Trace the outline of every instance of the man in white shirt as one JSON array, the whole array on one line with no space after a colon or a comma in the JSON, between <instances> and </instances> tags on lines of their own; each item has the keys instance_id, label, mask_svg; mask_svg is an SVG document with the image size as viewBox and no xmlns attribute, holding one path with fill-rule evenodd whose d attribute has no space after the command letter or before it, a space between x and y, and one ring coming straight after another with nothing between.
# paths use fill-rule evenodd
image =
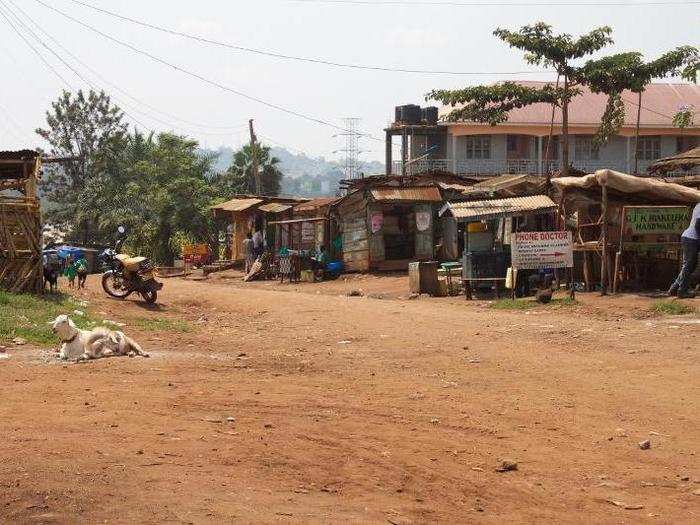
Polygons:
<instances>
[{"instance_id":1,"label":"man in white shirt","mask_svg":"<svg viewBox=\"0 0 700 525\"><path fill-rule=\"evenodd\" d=\"M683 264L680 272L677 278L669 290L669 295L676 295L680 298L690 298L695 297L695 293L689 290L689 281L690 277L697 267L698 259L698 252L700 249L700 202L695 207L693 211L689 227L682 234L681 239L681 243L683 251Z\"/></svg>"}]
</instances>

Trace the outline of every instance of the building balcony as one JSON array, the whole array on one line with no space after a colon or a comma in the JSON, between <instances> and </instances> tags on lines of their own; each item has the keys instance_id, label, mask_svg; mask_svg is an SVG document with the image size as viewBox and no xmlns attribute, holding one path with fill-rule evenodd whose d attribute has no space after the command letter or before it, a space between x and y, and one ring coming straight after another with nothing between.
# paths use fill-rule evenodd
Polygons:
<instances>
[{"instance_id":1,"label":"building balcony","mask_svg":"<svg viewBox=\"0 0 700 525\"><path fill-rule=\"evenodd\" d=\"M407 163L406 175L415 175L433 171L454 173L458 175L486 176L495 176L505 174L536 174L543 175L555 171L561 171L562 165L560 160L540 161L536 159L461 159L457 160L449 159L424 159ZM591 174L600 169L610 169L626 173L633 171L634 165L633 161L619 160L574 160L570 162L574 168ZM645 174L649 166L653 161L640 161L638 163L638 173ZM392 174L402 174L402 162L393 162ZM669 176L693 174L691 172L670 173Z\"/></svg>"}]
</instances>

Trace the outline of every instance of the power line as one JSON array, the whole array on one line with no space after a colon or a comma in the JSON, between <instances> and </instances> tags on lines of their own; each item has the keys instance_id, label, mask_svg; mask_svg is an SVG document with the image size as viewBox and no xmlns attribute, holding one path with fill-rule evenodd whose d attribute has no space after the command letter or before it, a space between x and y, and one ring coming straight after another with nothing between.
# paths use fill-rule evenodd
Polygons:
<instances>
[{"instance_id":1,"label":"power line","mask_svg":"<svg viewBox=\"0 0 700 525\"><path fill-rule=\"evenodd\" d=\"M58 71L54 66L47 61L44 57L31 43L18 29L14 24L7 16L3 10L0 10L0 14L20 38L26 43L45 65L48 68L60 79L62 83L70 89L73 87L68 82Z\"/></svg>"},{"instance_id":2,"label":"power line","mask_svg":"<svg viewBox=\"0 0 700 525\"><path fill-rule=\"evenodd\" d=\"M45 48L52 54L67 68L82 81L97 92L97 88L76 69L62 57L52 49L15 13L8 7L4 0L0 0L0 3L14 18L28 32ZM125 110L123 108L122 111L125 115L144 128L150 131L155 132L154 130L150 128ZM74 88L68 82L64 80L71 90ZM24 41L28 43L30 43L26 40ZM3 14L4 17L9 21Z\"/></svg>"},{"instance_id":3,"label":"power line","mask_svg":"<svg viewBox=\"0 0 700 525\"><path fill-rule=\"evenodd\" d=\"M107 80L94 69L69 50L37 23L34 19L11 0L6 0L12 5L35 27L60 48L64 52L89 71L102 82L110 86L136 103L147 107L156 112L164 115L167 117L182 121L190 125L204 128L215 127L196 123L186 120L162 111L135 97L115 84ZM174 125L137 108L132 105L132 110L172 129L178 130L178 126ZM229 135L230 133L219 132L215 133L211 132L197 131L196 133L207 135ZM231 130L241 129L241 126L223 126L219 128ZM125 105L122 101L117 101L123 106ZM185 131L180 129L179 131Z\"/></svg>"},{"instance_id":4,"label":"power line","mask_svg":"<svg viewBox=\"0 0 700 525\"><path fill-rule=\"evenodd\" d=\"M435 75L469 75L473 76L486 75L517 75L546 73L549 71L525 71L503 72L469 71L432 70L426 69L368 65L338 62L319 58L290 55L277 52L261 50L230 43L223 42L200 36L160 26L89 4L80 0L69 0L74 3L113 17L144 27L157 31L211 45L280 59L304 62L340 68L388 72Z\"/></svg>"},{"instance_id":5,"label":"power line","mask_svg":"<svg viewBox=\"0 0 700 525\"><path fill-rule=\"evenodd\" d=\"M232 93L265 106L311 122L334 128L343 131L348 131L328 121L299 112L267 101L232 88L221 83L208 78L160 58L129 43L116 38L48 4L42 0L36 0L36 2L70 20L109 40L129 49L134 52L147 57L154 61L225 91ZM370 139L383 142L383 139L378 138L368 134L363 134Z\"/></svg>"}]
</instances>

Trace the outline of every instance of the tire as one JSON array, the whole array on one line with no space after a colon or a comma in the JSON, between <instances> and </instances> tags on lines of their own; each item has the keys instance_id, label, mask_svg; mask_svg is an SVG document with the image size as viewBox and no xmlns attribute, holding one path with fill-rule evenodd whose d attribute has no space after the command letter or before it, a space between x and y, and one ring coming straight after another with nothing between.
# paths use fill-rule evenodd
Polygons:
<instances>
[{"instance_id":1,"label":"tire","mask_svg":"<svg viewBox=\"0 0 700 525\"><path fill-rule=\"evenodd\" d=\"M144 291L140 292L143 298L147 304L155 304L157 300L157 291L155 290L151 290L149 291Z\"/></svg>"},{"instance_id":2,"label":"tire","mask_svg":"<svg viewBox=\"0 0 700 525\"><path fill-rule=\"evenodd\" d=\"M104 273L101 280L103 289L109 296L122 299L127 297L131 292L131 291L123 287L123 279L117 277L113 271L109 271Z\"/></svg>"}]
</instances>

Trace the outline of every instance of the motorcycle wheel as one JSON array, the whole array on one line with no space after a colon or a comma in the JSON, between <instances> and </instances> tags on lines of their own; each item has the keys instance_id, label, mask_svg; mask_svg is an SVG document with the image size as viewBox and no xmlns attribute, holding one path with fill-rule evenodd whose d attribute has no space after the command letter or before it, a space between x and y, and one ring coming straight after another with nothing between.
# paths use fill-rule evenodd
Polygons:
<instances>
[{"instance_id":1,"label":"motorcycle wheel","mask_svg":"<svg viewBox=\"0 0 700 525\"><path fill-rule=\"evenodd\" d=\"M109 296L117 298L125 298L131 293L128 289L124 287L124 282L122 278L117 276L111 271L110 271L103 274L102 279L102 285L103 289Z\"/></svg>"},{"instance_id":2,"label":"motorcycle wheel","mask_svg":"<svg viewBox=\"0 0 700 525\"><path fill-rule=\"evenodd\" d=\"M154 290L150 291L144 291L140 293L147 304L152 304L156 303L157 299L157 291Z\"/></svg>"}]
</instances>

